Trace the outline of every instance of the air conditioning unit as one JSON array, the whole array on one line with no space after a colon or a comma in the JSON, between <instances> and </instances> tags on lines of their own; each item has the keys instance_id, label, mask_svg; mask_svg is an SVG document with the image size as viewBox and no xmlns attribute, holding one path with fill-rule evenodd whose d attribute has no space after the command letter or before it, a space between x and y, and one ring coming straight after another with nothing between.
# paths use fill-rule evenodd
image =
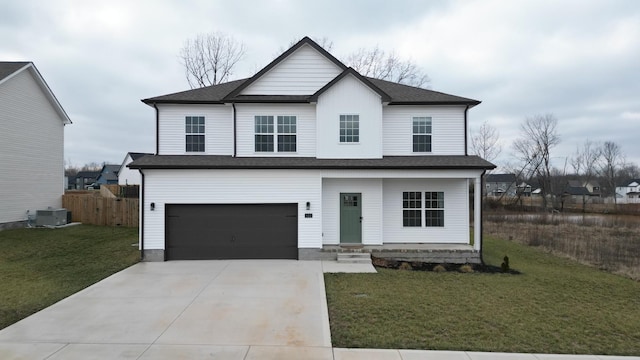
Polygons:
<instances>
[{"instance_id":1,"label":"air conditioning unit","mask_svg":"<svg viewBox=\"0 0 640 360\"><path fill-rule=\"evenodd\" d=\"M67 209L49 209L47 210L36 210L36 226L54 226L65 225L67 222Z\"/></svg>"}]
</instances>

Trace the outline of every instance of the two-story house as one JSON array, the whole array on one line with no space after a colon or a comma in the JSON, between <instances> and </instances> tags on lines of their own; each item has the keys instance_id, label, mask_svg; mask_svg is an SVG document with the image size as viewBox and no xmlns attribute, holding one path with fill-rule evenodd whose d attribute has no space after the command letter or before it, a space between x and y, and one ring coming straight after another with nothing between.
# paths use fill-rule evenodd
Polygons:
<instances>
[{"instance_id":1,"label":"two-story house","mask_svg":"<svg viewBox=\"0 0 640 360\"><path fill-rule=\"evenodd\" d=\"M481 102L475 100L362 76L355 70L346 66L306 36L252 77L212 86L142 100L156 110L156 153L132 162L129 167L140 171L142 177L140 247L146 260L257 258L317 259L336 255L322 250L328 247L344 246L372 248L397 245L430 244L434 249L466 248L474 254L469 261L479 261L481 248L480 191L474 195L474 238L470 239L469 184L482 189L482 174L495 165L467 153L468 110Z\"/></svg>"}]
</instances>

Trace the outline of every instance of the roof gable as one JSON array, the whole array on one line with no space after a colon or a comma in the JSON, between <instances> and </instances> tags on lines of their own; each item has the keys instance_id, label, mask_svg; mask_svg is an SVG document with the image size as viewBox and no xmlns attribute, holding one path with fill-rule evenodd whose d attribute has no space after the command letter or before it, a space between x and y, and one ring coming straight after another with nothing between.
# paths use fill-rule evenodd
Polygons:
<instances>
[{"instance_id":1,"label":"roof gable","mask_svg":"<svg viewBox=\"0 0 640 360\"><path fill-rule=\"evenodd\" d=\"M5 83L15 76L25 71L28 71L34 79L45 96L61 119L64 124L71 124L72 122L43 78L35 66L32 62L0 62L0 85Z\"/></svg>"},{"instance_id":2,"label":"roof gable","mask_svg":"<svg viewBox=\"0 0 640 360\"><path fill-rule=\"evenodd\" d=\"M322 82L322 76L332 78L337 74L347 68L344 64L308 37L305 37L290 48L229 94L229 97L234 97L241 94L246 95L272 95L276 94L263 86L259 86L261 82L266 82L269 80L279 80L272 78L277 77L295 76L310 70L318 72L313 75L321 77L314 80ZM309 96L316 91L322 84L312 91L300 90ZM280 92L277 94L286 95L302 95L299 90L294 94L289 94ZM279 67L286 67L280 74L276 74Z\"/></svg>"},{"instance_id":3,"label":"roof gable","mask_svg":"<svg viewBox=\"0 0 640 360\"><path fill-rule=\"evenodd\" d=\"M361 75L353 68L349 67L337 76L331 81L321 88L314 94L308 99L312 102L317 102L319 96L339 82L347 76L350 75L354 77L358 80L364 85L368 87L375 92L381 97L382 101L387 103L391 101L391 97L370 81L365 77Z\"/></svg>"}]
</instances>

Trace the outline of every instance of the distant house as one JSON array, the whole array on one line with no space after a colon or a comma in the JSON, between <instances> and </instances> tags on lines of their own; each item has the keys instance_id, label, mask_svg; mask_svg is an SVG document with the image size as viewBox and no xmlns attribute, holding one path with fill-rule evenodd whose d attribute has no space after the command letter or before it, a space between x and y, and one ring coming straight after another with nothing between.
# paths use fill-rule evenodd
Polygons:
<instances>
[{"instance_id":1,"label":"distant house","mask_svg":"<svg viewBox=\"0 0 640 360\"><path fill-rule=\"evenodd\" d=\"M575 200L590 202L592 197L600 197L601 193L599 184L595 181L587 182L583 182L575 180L572 180L567 182L562 194L563 199L569 198Z\"/></svg>"},{"instance_id":2,"label":"distant house","mask_svg":"<svg viewBox=\"0 0 640 360\"><path fill-rule=\"evenodd\" d=\"M110 184L118 184L118 172L120 168L120 165L112 164L105 164L100 171L96 179L96 183L101 185Z\"/></svg>"},{"instance_id":3,"label":"distant house","mask_svg":"<svg viewBox=\"0 0 640 360\"><path fill-rule=\"evenodd\" d=\"M524 182L520 183L522 184L517 185L517 190L516 188L517 194L518 196L525 197L531 197L532 193L532 186Z\"/></svg>"},{"instance_id":4,"label":"distant house","mask_svg":"<svg viewBox=\"0 0 640 360\"><path fill-rule=\"evenodd\" d=\"M620 186L616 187L616 195L618 203L640 203L640 179L631 179Z\"/></svg>"},{"instance_id":5,"label":"distant house","mask_svg":"<svg viewBox=\"0 0 640 360\"><path fill-rule=\"evenodd\" d=\"M486 194L490 196L496 196L494 197L505 196L516 196L516 178L515 174L488 174L485 179L486 187Z\"/></svg>"},{"instance_id":6,"label":"distant house","mask_svg":"<svg viewBox=\"0 0 640 360\"><path fill-rule=\"evenodd\" d=\"M32 62L0 62L0 169L0 228L24 226L29 214L34 214L37 210L50 208L60 208L62 204L62 196L65 188L64 179L64 126L72 122L37 69Z\"/></svg>"},{"instance_id":7,"label":"distant house","mask_svg":"<svg viewBox=\"0 0 640 360\"><path fill-rule=\"evenodd\" d=\"M85 189L88 186L96 182L97 178L101 172L97 171L81 171L76 174L75 179L75 185L74 189L81 190Z\"/></svg>"},{"instance_id":8,"label":"distant house","mask_svg":"<svg viewBox=\"0 0 640 360\"><path fill-rule=\"evenodd\" d=\"M137 170L130 169L126 166L133 161L137 160L142 157L146 155L154 155L149 153L129 152L125 157L119 169L118 174L118 185L141 185L141 179L140 172Z\"/></svg>"}]
</instances>

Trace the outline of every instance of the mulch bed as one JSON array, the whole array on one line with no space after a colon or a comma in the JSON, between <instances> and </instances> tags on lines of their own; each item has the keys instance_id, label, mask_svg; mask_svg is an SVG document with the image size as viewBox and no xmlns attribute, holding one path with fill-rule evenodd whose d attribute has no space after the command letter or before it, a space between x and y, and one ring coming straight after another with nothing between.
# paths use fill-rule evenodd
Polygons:
<instances>
[{"instance_id":1,"label":"mulch bed","mask_svg":"<svg viewBox=\"0 0 640 360\"><path fill-rule=\"evenodd\" d=\"M394 269L420 271L450 272L471 273L491 273L495 274L499 273L503 273L515 275L521 274L518 270L510 269L503 271L502 267L483 264L459 264L437 263L431 263L415 261L409 261L395 260L391 258L384 258L372 256L372 264L376 267Z\"/></svg>"}]
</instances>

